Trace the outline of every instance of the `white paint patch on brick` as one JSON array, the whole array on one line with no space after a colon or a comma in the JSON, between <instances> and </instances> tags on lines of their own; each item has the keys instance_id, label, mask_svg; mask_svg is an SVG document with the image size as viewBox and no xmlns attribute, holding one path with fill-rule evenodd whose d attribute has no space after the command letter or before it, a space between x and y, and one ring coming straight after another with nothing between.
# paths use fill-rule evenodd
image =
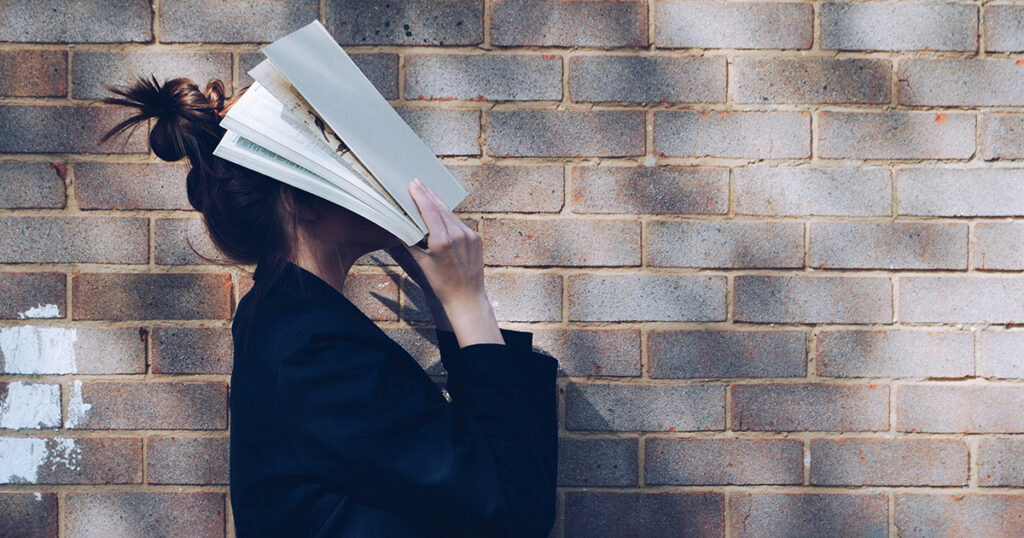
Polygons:
<instances>
[{"instance_id":1,"label":"white paint patch on brick","mask_svg":"<svg viewBox=\"0 0 1024 538\"><path fill-rule=\"evenodd\" d=\"M65 428L76 428L79 422L85 419L88 412L92 405L83 402L82 395L82 382L79 380L74 380L69 397L68 412L67 420L65 422Z\"/></svg>"},{"instance_id":2,"label":"white paint patch on brick","mask_svg":"<svg viewBox=\"0 0 1024 538\"><path fill-rule=\"evenodd\" d=\"M48 466L51 471L56 471L61 465L71 471L77 471L81 455L81 448L77 446L74 439L56 438L49 440L37 438L7 438L0 438L0 484L29 483L37 483L39 469ZM42 499L37 492L37 501Z\"/></svg>"},{"instance_id":3,"label":"white paint patch on brick","mask_svg":"<svg viewBox=\"0 0 1024 538\"><path fill-rule=\"evenodd\" d=\"M0 353L3 359L2 373L17 374L69 374L78 372L75 360L74 344L77 339L77 329L71 328L26 326L0 328Z\"/></svg>"},{"instance_id":4,"label":"white paint patch on brick","mask_svg":"<svg viewBox=\"0 0 1024 538\"><path fill-rule=\"evenodd\" d=\"M0 428L13 429L25 429L56 428L60 427L61 411L60 386L56 384L30 383L16 381L8 384L6 396L0 402Z\"/></svg>"},{"instance_id":5,"label":"white paint patch on brick","mask_svg":"<svg viewBox=\"0 0 1024 538\"><path fill-rule=\"evenodd\" d=\"M59 308L57 304L50 304L44 305L40 304L35 307L33 307L26 311L19 313L20 319L33 318L55 318L60 317Z\"/></svg>"}]
</instances>

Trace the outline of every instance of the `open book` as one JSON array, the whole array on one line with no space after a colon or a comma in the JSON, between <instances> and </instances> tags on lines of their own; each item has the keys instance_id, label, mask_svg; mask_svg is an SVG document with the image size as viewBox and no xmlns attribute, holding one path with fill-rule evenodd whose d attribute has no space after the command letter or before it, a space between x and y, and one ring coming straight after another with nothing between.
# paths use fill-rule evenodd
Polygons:
<instances>
[{"instance_id":1,"label":"open book","mask_svg":"<svg viewBox=\"0 0 1024 538\"><path fill-rule=\"evenodd\" d=\"M377 224L411 246L419 241L429 232L407 188L415 176L441 197L450 210L466 198L466 190L397 113L317 20L261 49L267 58L248 72L255 81L229 110L220 125L227 131L213 154L342 206Z\"/></svg>"}]
</instances>

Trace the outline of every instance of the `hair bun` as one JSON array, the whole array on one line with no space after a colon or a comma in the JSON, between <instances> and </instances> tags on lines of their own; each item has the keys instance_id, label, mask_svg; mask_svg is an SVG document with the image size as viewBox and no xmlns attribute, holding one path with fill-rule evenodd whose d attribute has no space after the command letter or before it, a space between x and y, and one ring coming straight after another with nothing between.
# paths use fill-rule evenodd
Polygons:
<instances>
[{"instance_id":1,"label":"hair bun","mask_svg":"<svg viewBox=\"0 0 1024 538\"><path fill-rule=\"evenodd\" d=\"M226 88L224 83L218 79L213 79L208 82L204 94L210 105L219 113L224 109Z\"/></svg>"}]
</instances>

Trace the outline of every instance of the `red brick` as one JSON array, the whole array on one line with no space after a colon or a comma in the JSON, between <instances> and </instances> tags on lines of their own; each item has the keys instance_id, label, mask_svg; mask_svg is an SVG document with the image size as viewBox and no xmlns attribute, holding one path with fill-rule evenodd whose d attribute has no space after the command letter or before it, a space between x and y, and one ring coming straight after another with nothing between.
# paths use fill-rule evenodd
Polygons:
<instances>
[{"instance_id":1,"label":"red brick","mask_svg":"<svg viewBox=\"0 0 1024 538\"><path fill-rule=\"evenodd\" d=\"M945 330L861 331L830 330L819 333L817 337L815 361L818 375L824 377L964 377L974 374L974 349L973 336L970 332Z\"/></svg>"},{"instance_id":2,"label":"red brick","mask_svg":"<svg viewBox=\"0 0 1024 538\"><path fill-rule=\"evenodd\" d=\"M571 100L579 102L684 103L724 103L726 99L726 57L680 57L628 56L618 55L575 56L569 57L569 90ZM524 81L518 84L529 84Z\"/></svg>"},{"instance_id":3,"label":"red brick","mask_svg":"<svg viewBox=\"0 0 1024 538\"><path fill-rule=\"evenodd\" d=\"M911 439L841 439L812 440L810 451L811 470L810 479L811 485L830 486L966 486L968 477L968 450L963 440Z\"/></svg>"},{"instance_id":4,"label":"red brick","mask_svg":"<svg viewBox=\"0 0 1024 538\"><path fill-rule=\"evenodd\" d=\"M899 536L909 538L943 536L1024 536L1024 495L1016 494L987 495L971 493L952 494L895 494L895 524Z\"/></svg>"},{"instance_id":5,"label":"red brick","mask_svg":"<svg viewBox=\"0 0 1024 538\"><path fill-rule=\"evenodd\" d=\"M599 166L571 166L572 209L573 213L725 214L728 209L728 169L719 167L661 166L656 167L614 166L603 165Z\"/></svg>"},{"instance_id":6,"label":"red brick","mask_svg":"<svg viewBox=\"0 0 1024 538\"><path fill-rule=\"evenodd\" d=\"M537 0L495 0L491 9L491 42L497 46L609 47L631 47L648 46L648 4L646 0L572 2Z\"/></svg>"},{"instance_id":7,"label":"red brick","mask_svg":"<svg viewBox=\"0 0 1024 538\"><path fill-rule=\"evenodd\" d=\"M968 254L968 227L966 223L876 222L815 222L810 224L810 266L815 268L882 269L966 269Z\"/></svg>"},{"instance_id":8,"label":"red brick","mask_svg":"<svg viewBox=\"0 0 1024 538\"><path fill-rule=\"evenodd\" d=\"M1024 439L1017 437L983 437L978 439L978 482L981 487L1024 487Z\"/></svg>"},{"instance_id":9,"label":"red brick","mask_svg":"<svg viewBox=\"0 0 1024 538\"><path fill-rule=\"evenodd\" d=\"M147 484L229 484L229 439L225 437L213 438L169 437L152 437L147 440L148 461Z\"/></svg>"},{"instance_id":10,"label":"red brick","mask_svg":"<svg viewBox=\"0 0 1024 538\"><path fill-rule=\"evenodd\" d=\"M525 165L521 166L491 165L472 165L446 164L453 175L467 190L467 197L455 208L457 212L469 211L476 212L559 212L564 204L564 190L563 167L551 165Z\"/></svg>"},{"instance_id":11,"label":"red brick","mask_svg":"<svg viewBox=\"0 0 1024 538\"><path fill-rule=\"evenodd\" d=\"M4 185L0 191L0 208L9 209L23 209L46 208L62 209L66 206L65 177L67 168L65 163L58 162L47 163L0 162L0 181Z\"/></svg>"},{"instance_id":12,"label":"red brick","mask_svg":"<svg viewBox=\"0 0 1024 538\"><path fill-rule=\"evenodd\" d=\"M107 91L106 86L124 87L132 83L140 76L154 76L159 81L180 77L190 78L202 88L212 79L220 79L226 86L228 94L232 94L232 58L230 53L174 52L145 51L141 52L75 52L72 70L73 97L77 99L96 99L114 95Z\"/></svg>"},{"instance_id":13,"label":"red brick","mask_svg":"<svg viewBox=\"0 0 1024 538\"><path fill-rule=\"evenodd\" d=\"M741 493L733 493L730 497L731 523L732 536L739 538L757 538L771 536L786 536L795 533L809 532L823 536L888 536L888 494L871 494Z\"/></svg>"},{"instance_id":14,"label":"red brick","mask_svg":"<svg viewBox=\"0 0 1024 538\"><path fill-rule=\"evenodd\" d=\"M148 128L144 125L134 131L129 139L124 135L111 139L105 144L100 144L101 135L131 114L128 110L103 106L74 106L0 105L0 131L6 134L0 138L0 153L148 153Z\"/></svg>"},{"instance_id":15,"label":"red brick","mask_svg":"<svg viewBox=\"0 0 1024 538\"><path fill-rule=\"evenodd\" d=\"M645 443L645 485L734 485L803 484L803 442L799 440L777 439L681 439L648 437Z\"/></svg>"},{"instance_id":16,"label":"red brick","mask_svg":"<svg viewBox=\"0 0 1024 538\"><path fill-rule=\"evenodd\" d=\"M67 316L66 305L66 274L53 272L39 273L18 272L0 273L0 297L4 297L0 304L0 319L23 319L30 310L49 305L57 305L58 313L56 317L63 318Z\"/></svg>"},{"instance_id":17,"label":"red brick","mask_svg":"<svg viewBox=\"0 0 1024 538\"><path fill-rule=\"evenodd\" d=\"M70 438L13 437L4 439L4 454L16 460L39 462L31 477L15 475L0 477L0 483L26 482L40 484L140 484L142 480L142 439L135 437L87 438Z\"/></svg>"},{"instance_id":18,"label":"red brick","mask_svg":"<svg viewBox=\"0 0 1024 538\"><path fill-rule=\"evenodd\" d=\"M494 157L569 157L588 156L599 157L637 156L645 154L645 113L641 110L532 110L490 110L487 117L487 154Z\"/></svg>"},{"instance_id":19,"label":"red brick","mask_svg":"<svg viewBox=\"0 0 1024 538\"><path fill-rule=\"evenodd\" d=\"M644 234L646 244L644 249L645 265L665 267L733 268L799 268L804 266L804 224L792 222L729 222L648 220Z\"/></svg>"},{"instance_id":20,"label":"red brick","mask_svg":"<svg viewBox=\"0 0 1024 538\"><path fill-rule=\"evenodd\" d=\"M227 425L227 384L219 382L118 382L96 381L82 383L80 406L84 416L80 417L70 426L79 429L185 429L198 430L225 429Z\"/></svg>"},{"instance_id":21,"label":"red brick","mask_svg":"<svg viewBox=\"0 0 1024 538\"><path fill-rule=\"evenodd\" d=\"M231 374L233 360L233 343L229 328L186 328L158 327L153 329L150 335L152 339L152 372L160 374Z\"/></svg>"},{"instance_id":22,"label":"red brick","mask_svg":"<svg viewBox=\"0 0 1024 538\"><path fill-rule=\"evenodd\" d=\"M176 0L161 4L158 16L161 42L212 42L216 43L271 42L303 26L312 20L318 18L318 3L312 0L288 0L284 1L262 0L234 0L212 3L199 0ZM252 23L260 20L259 24Z\"/></svg>"},{"instance_id":23,"label":"red brick","mask_svg":"<svg viewBox=\"0 0 1024 538\"><path fill-rule=\"evenodd\" d=\"M149 262L149 220L143 218L98 217L0 217L0 263L90 263L145 264Z\"/></svg>"},{"instance_id":24,"label":"red brick","mask_svg":"<svg viewBox=\"0 0 1024 538\"><path fill-rule=\"evenodd\" d=\"M558 468L557 485L562 486L613 486L636 487L638 483L638 439L571 438L559 437L558 442Z\"/></svg>"},{"instance_id":25,"label":"red brick","mask_svg":"<svg viewBox=\"0 0 1024 538\"><path fill-rule=\"evenodd\" d=\"M630 274L580 274L570 275L568 280L569 318L574 321L721 321L725 319L726 278L719 276L714 276L647 274L634 272Z\"/></svg>"},{"instance_id":26,"label":"red brick","mask_svg":"<svg viewBox=\"0 0 1024 538\"><path fill-rule=\"evenodd\" d=\"M577 376L596 376L639 377L641 372L641 342L639 329L538 329L530 330L533 334L533 347L559 360L560 367L560 375Z\"/></svg>"},{"instance_id":27,"label":"red brick","mask_svg":"<svg viewBox=\"0 0 1024 538\"><path fill-rule=\"evenodd\" d=\"M154 219L154 262L159 265L204 265L228 262L228 258L216 249L201 218L197 216L188 218L162 218Z\"/></svg>"},{"instance_id":28,"label":"red brick","mask_svg":"<svg viewBox=\"0 0 1024 538\"><path fill-rule=\"evenodd\" d=\"M399 304L399 298L398 275L390 275L378 273L352 273L345 279L344 290L344 295L371 319L376 320L398 320Z\"/></svg>"},{"instance_id":29,"label":"red brick","mask_svg":"<svg viewBox=\"0 0 1024 538\"><path fill-rule=\"evenodd\" d=\"M153 319L228 319L231 314L231 276L223 273L190 273L168 274L145 273L137 274L102 273L74 274L72 286L74 306L73 319L78 320L96 319L104 320Z\"/></svg>"},{"instance_id":30,"label":"red brick","mask_svg":"<svg viewBox=\"0 0 1024 538\"><path fill-rule=\"evenodd\" d=\"M75 165L75 196L81 209L192 209L186 197L186 177L188 169L179 164L80 163Z\"/></svg>"},{"instance_id":31,"label":"red brick","mask_svg":"<svg viewBox=\"0 0 1024 538\"><path fill-rule=\"evenodd\" d=\"M665 1L656 3L655 16L655 40L660 48L729 48L752 49L808 49L812 46L814 13L811 4L792 2L752 2L737 4L725 2L687 1L670 2Z\"/></svg>"},{"instance_id":32,"label":"red brick","mask_svg":"<svg viewBox=\"0 0 1024 538\"><path fill-rule=\"evenodd\" d=\"M0 27L0 41L60 43L93 43L148 42L152 40L152 6L148 0L116 0L73 2L61 0L8 0L0 4L0 19L7 22Z\"/></svg>"},{"instance_id":33,"label":"red brick","mask_svg":"<svg viewBox=\"0 0 1024 538\"><path fill-rule=\"evenodd\" d=\"M752 331L652 330L648 332L648 354L650 365L650 377L655 378L789 377L802 377L806 375L806 333L802 331Z\"/></svg>"},{"instance_id":34,"label":"red brick","mask_svg":"<svg viewBox=\"0 0 1024 538\"><path fill-rule=\"evenodd\" d=\"M973 59L901 59L897 73L899 98L900 104L914 106L1018 106L1024 99L1024 69L1013 59Z\"/></svg>"},{"instance_id":35,"label":"red brick","mask_svg":"<svg viewBox=\"0 0 1024 538\"><path fill-rule=\"evenodd\" d=\"M556 219L501 219L482 219L481 234L484 240L483 259L485 265L524 266L639 266L641 253L641 223L637 220L593 220L560 218Z\"/></svg>"},{"instance_id":36,"label":"red brick","mask_svg":"<svg viewBox=\"0 0 1024 538\"><path fill-rule=\"evenodd\" d=\"M834 277L741 275L734 278L734 318L739 321L765 323L892 323L892 286L889 278L863 277Z\"/></svg>"},{"instance_id":37,"label":"red brick","mask_svg":"<svg viewBox=\"0 0 1024 538\"><path fill-rule=\"evenodd\" d=\"M0 51L0 70L4 75L0 82L0 96L13 97L63 97L67 95L67 52L51 50L17 50L15 51Z\"/></svg>"},{"instance_id":38,"label":"red brick","mask_svg":"<svg viewBox=\"0 0 1024 538\"><path fill-rule=\"evenodd\" d=\"M890 83L891 63L889 59L854 58L759 58L738 56L733 62L736 102L762 104L770 103L871 104L884 104L890 102Z\"/></svg>"},{"instance_id":39,"label":"red brick","mask_svg":"<svg viewBox=\"0 0 1024 538\"><path fill-rule=\"evenodd\" d=\"M732 385L732 426L734 430L785 431L883 431L889 429L889 387L885 385L780 384L776 385Z\"/></svg>"},{"instance_id":40,"label":"red brick","mask_svg":"<svg viewBox=\"0 0 1024 538\"><path fill-rule=\"evenodd\" d=\"M58 501L56 493L37 493L0 493L0 513L5 514L0 520L0 536L7 536L25 538L48 538L58 536Z\"/></svg>"},{"instance_id":41,"label":"red brick","mask_svg":"<svg viewBox=\"0 0 1024 538\"><path fill-rule=\"evenodd\" d=\"M769 111L711 111L705 112L670 110L658 110L653 112L654 120L654 153L666 157L713 157L770 159L811 157L811 118L809 112Z\"/></svg>"},{"instance_id":42,"label":"red brick","mask_svg":"<svg viewBox=\"0 0 1024 538\"><path fill-rule=\"evenodd\" d=\"M81 493L67 493L64 504L65 516L65 532L73 536L102 537L110 536L112 522L117 522L116 528L119 533L129 536L148 536L185 535L196 538L207 537L220 537L225 535L225 517L226 501L224 493L212 492L179 493L167 492L123 492Z\"/></svg>"},{"instance_id":43,"label":"red brick","mask_svg":"<svg viewBox=\"0 0 1024 538\"><path fill-rule=\"evenodd\" d=\"M725 388L720 385L689 385L681 386L659 385L632 385L589 382L585 383L568 383L566 390L565 426L567 430L608 431L700 431L725 430Z\"/></svg>"},{"instance_id":44,"label":"red brick","mask_svg":"<svg viewBox=\"0 0 1024 538\"><path fill-rule=\"evenodd\" d=\"M1024 405L1024 394L1018 386L1000 385L969 385L943 383L939 384L916 384L900 386L897 392L896 408L896 426L899 432L976 433L1024 433L1024 415L1017 413L1007 413L1006 409L1017 409Z\"/></svg>"},{"instance_id":45,"label":"red brick","mask_svg":"<svg viewBox=\"0 0 1024 538\"><path fill-rule=\"evenodd\" d=\"M720 493L615 492L582 490L565 492L565 538L588 538L598 536L679 536L724 537L724 495Z\"/></svg>"},{"instance_id":46,"label":"red brick","mask_svg":"<svg viewBox=\"0 0 1024 538\"><path fill-rule=\"evenodd\" d=\"M823 158L890 159L967 159L975 153L975 114L956 112L855 112L821 111L818 118L819 156Z\"/></svg>"}]
</instances>

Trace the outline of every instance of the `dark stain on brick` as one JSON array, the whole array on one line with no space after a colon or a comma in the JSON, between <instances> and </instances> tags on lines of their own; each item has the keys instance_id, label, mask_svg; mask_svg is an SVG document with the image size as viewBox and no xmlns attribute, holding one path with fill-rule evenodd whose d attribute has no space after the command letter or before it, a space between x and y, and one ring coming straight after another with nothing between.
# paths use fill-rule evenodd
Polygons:
<instances>
[{"instance_id":1,"label":"dark stain on brick","mask_svg":"<svg viewBox=\"0 0 1024 538\"><path fill-rule=\"evenodd\" d=\"M67 169L67 165L65 163L55 162L50 162L49 165L50 168L54 169L57 175L62 181L66 180Z\"/></svg>"}]
</instances>

